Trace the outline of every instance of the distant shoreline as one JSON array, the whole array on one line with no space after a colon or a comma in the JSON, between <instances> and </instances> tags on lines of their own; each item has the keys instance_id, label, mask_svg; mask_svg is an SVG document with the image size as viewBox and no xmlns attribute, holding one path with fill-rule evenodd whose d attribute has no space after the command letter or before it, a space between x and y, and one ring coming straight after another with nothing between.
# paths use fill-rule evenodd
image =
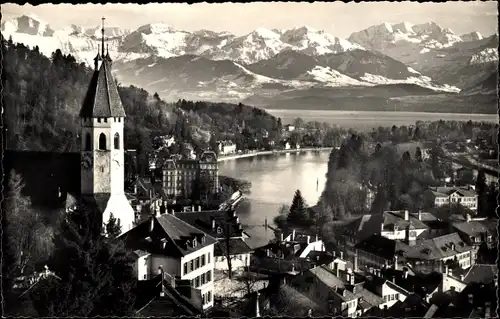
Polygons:
<instances>
[{"instance_id":1,"label":"distant shoreline","mask_svg":"<svg viewBox=\"0 0 500 319\"><path fill-rule=\"evenodd\" d=\"M292 153L311 152L322 152L331 151L334 147L323 147L321 148L305 148L295 149L283 150L265 151L255 152L243 154L234 154L222 157L218 157L217 161L222 162L231 160L235 160L243 158L247 158L265 155L282 154Z\"/></svg>"},{"instance_id":2,"label":"distant shoreline","mask_svg":"<svg viewBox=\"0 0 500 319\"><path fill-rule=\"evenodd\" d=\"M487 113L482 113L470 112L466 113L462 112L455 112L439 110L411 111L413 110L392 110L388 109L384 110L376 110L354 109L349 110L343 109L316 108L307 109L291 108L263 108L265 111L270 113L273 112L279 113L280 112L288 112L292 111L299 112L333 112L341 114L354 114L359 115L367 113L406 113L414 115L435 114L444 114L456 116L468 116L466 115L475 116L486 116L497 115L497 112Z\"/></svg>"}]
</instances>

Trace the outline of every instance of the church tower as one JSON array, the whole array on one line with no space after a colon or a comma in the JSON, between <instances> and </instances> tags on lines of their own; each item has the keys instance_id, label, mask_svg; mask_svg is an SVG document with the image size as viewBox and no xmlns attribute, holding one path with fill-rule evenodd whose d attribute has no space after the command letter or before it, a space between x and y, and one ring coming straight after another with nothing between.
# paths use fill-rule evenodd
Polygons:
<instances>
[{"instance_id":1,"label":"church tower","mask_svg":"<svg viewBox=\"0 0 500 319\"><path fill-rule=\"evenodd\" d=\"M102 220L103 224L107 223L111 214L120 221L122 232L126 232L132 228L135 220L135 214L124 192L124 122L126 115L118 91L117 86L112 76L111 69L111 59L108 54L104 55L104 19L103 17L102 34L102 41L94 61L95 70L80 112L81 126L81 193L84 201L92 203L102 214Z\"/></svg>"}]
</instances>

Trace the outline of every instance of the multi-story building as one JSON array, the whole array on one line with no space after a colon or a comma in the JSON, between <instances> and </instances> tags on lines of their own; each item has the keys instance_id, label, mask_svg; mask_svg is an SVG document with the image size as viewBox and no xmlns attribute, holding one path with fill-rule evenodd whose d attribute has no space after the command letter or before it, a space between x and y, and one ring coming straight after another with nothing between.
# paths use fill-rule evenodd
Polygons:
<instances>
[{"instance_id":1,"label":"multi-story building","mask_svg":"<svg viewBox=\"0 0 500 319\"><path fill-rule=\"evenodd\" d=\"M466 187L436 187L430 188L424 192L424 197L427 203L433 203L434 207L439 207L447 205L459 204L473 211L477 211L477 200L478 196L473 186Z\"/></svg>"},{"instance_id":2,"label":"multi-story building","mask_svg":"<svg viewBox=\"0 0 500 319\"><path fill-rule=\"evenodd\" d=\"M361 216L343 227L338 243L341 249L347 253L346 257L352 261L355 251L354 246L359 242L375 234L378 234L385 238L392 239L398 239L403 240L410 237L417 238L430 228L422 221L428 213L420 212L413 214L406 210L400 211L386 211L381 214L369 214Z\"/></svg>"},{"instance_id":3,"label":"multi-story building","mask_svg":"<svg viewBox=\"0 0 500 319\"><path fill-rule=\"evenodd\" d=\"M186 159L177 157L173 157L165 161L160 169L162 178L163 191L167 198L175 198L180 196L187 197L191 196L195 187L202 185L208 187L204 191L212 194L218 192L218 166L216 154L212 151L206 151L197 159Z\"/></svg>"},{"instance_id":4,"label":"multi-story building","mask_svg":"<svg viewBox=\"0 0 500 319\"><path fill-rule=\"evenodd\" d=\"M151 280L156 277L160 269L170 278L173 286L177 283L186 283L202 298L203 310L213 306L213 299L214 247L216 243L216 239L183 221L172 214L159 214L142 223L121 236L128 248L134 250L137 256L136 264L137 280Z\"/></svg>"},{"instance_id":5,"label":"multi-story building","mask_svg":"<svg viewBox=\"0 0 500 319\"><path fill-rule=\"evenodd\" d=\"M410 238L404 241L389 239L378 234L370 237L359 243L355 246L359 259L359 265L369 269L369 267L380 268L387 267L393 265L397 267L409 265L416 271L427 273L434 271L443 272L446 266L454 267L464 269L468 268L475 263L474 254L474 248L462 240L457 232L429 239L423 239L419 240Z\"/></svg>"},{"instance_id":6,"label":"multi-story building","mask_svg":"<svg viewBox=\"0 0 500 319\"><path fill-rule=\"evenodd\" d=\"M234 210L212 210L208 211L186 212L175 213L175 216L215 238L219 241L214 248L215 269L220 270L228 270L229 265L226 258L231 258L231 267L233 271L238 271L250 265L250 259L252 250L244 240L249 237L243 230L242 226Z\"/></svg>"}]
</instances>

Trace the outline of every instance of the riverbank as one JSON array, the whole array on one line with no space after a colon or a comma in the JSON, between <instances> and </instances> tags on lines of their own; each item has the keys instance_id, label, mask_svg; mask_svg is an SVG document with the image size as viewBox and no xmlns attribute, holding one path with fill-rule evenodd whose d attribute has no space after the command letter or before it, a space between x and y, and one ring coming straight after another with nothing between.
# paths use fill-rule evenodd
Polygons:
<instances>
[{"instance_id":1,"label":"riverbank","mask_svg":"<svg viewBox=\"0 0 500 319\"><path fill-rule=\"evenodd\" d=\"M331 151L334 147L323 147L319 148L303 148L295 149L281 150L263 151L259 151L242 154L234 154L226 156L219 156L217 160L218 162L222 162L226 161L252 157L266 155L275 155L291 153L312 152L322 152Z\"/></svg>"}]
</instances>

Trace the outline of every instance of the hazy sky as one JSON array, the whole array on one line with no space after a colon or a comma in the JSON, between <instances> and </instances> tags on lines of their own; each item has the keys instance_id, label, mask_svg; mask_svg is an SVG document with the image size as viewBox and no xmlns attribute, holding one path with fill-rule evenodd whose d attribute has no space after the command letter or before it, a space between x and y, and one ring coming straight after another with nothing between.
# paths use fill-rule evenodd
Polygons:
<instances>
[{"instance_id":1,"label":"hazy sky","mask_svg":"<svg viewBox=\"0 0 500 319\"><path fill-rule=\"evenodd\" d=\"M218 31L227 31L240 35L250 32L259 27L282 29L305 25L328 32L335 36L348 37L351 33L382 22L409 22L414 24L434 21L442 27L451 29L458 35L476 30L485 35L496 33L498 28L498 13L496 1L480 2L465 2L456 1L444 3L386 2L347 3L339 2L293 3L279 2L269 3L257 2L244 4L236 3L213 4L201 3L191 5L178 3L166 4L150 3L145 5L129 4L109 4L105 5L89 4L78 5L62 4L57 5L47 4L37 6L6 4L1 5L3 20L24 14L34 14L51 25L54 30L72 24L88 27L99 25L101 16L105 16L108 25L124 28L135 28L145 24L163 22L176 28L188 31L203 29Z\"/></svg>"}]
</instances>

